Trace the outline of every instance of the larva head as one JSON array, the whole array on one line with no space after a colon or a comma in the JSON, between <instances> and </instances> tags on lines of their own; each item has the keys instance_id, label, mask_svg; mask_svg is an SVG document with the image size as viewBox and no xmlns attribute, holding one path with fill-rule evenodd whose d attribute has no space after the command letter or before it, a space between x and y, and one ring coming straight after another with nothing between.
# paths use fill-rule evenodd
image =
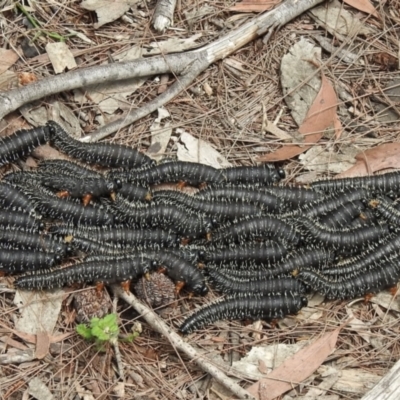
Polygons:
<instances>
[{"instance_id":1,"label":"larva head","mask_svg":"<svg viewBox=\"0 0 400 400\"><path fill-rule=\"evenodd\" d=\"M47 129L49 133L50 138L55 135L60 128L61 128L55 121L49 120L46 124L45 129Z\"/></svg>"},{"instance_id":2,"label":"larva head","mask_svg":"<svg viewBox=\"0 0 400 400\"><path fill-rule=\"evenodd\" d=\"M308 301L307 297L303 296L300 301L301 303L301 307L306 307L308 305Z\"/></svg>"},{"instance_id":3,"label":"larva head","mask_svg":"<svg viewBox=\"0 0 400 400\"><path fill-rule=\"evenodd\" d=\"M62 260L63 259L61 255L60 254L56 254L54 257L54 262L57 264L59 264Z\"/></svg>"},{"instance_id":4,"label":"larva head","mask_svg":"<svg viewBox=\"0 0 400 400\"><path fill-rule=\"evenodd\" d=\"M280 179L284 179L286 176L285 170L282 168L277 168L277 172Z\"/></svg>"},{"instance_id":5,"label":"larva head","mask_svg":"<svg viewBox=\"0 0 400 400\"><path fill-rule=\"evenodd\" d=\"M109 191L116 191L122 187L122 181L119 179L114 179L113 181L107 182L107 187Z\"/></svg>"},{"instance_id":6,"label":"larva head","mask_svg":"<svg viewBox=\"0 0 400 400\"><path fill-rule=\"evenodd\" d=\"M192 287L192 292L197 295L204 296L208 293L209 290L205 282L200 282L196 284Z\"/></svg>"}]
</instances>

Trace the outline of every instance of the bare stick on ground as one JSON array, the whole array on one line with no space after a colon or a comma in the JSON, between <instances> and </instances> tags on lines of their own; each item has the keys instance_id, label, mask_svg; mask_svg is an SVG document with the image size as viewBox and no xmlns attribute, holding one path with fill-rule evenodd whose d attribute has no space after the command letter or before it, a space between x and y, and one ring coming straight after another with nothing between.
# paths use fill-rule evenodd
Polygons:
<instances>
[{"instance_id":1,"label":"bare stick on ground","mask_svg":"<svg viewBox=\"0 0 400 400\"><path fill-rule=\"evenodd\" d=\"M99 140L129 125L153 111L170 100L186 87L206 68L213 63L226 57L261 35L267 34L267 38L277 29L304 12L323 2L325 0L288 0L271 11L259 15L206 46L186 53L165 55L157 57L88 68L70 72L60 75L47 78L22 88L9 91L0 94L0 119L23 105L52 94L100 83L168 73L172 73L184 80L183 84L172 85L169 89L152 102L150 106L146 105L129 113L120 119L102 127L100 131L88 136L87 141Z\"/></svg>"},{"instance_id":2,"label":"bare stick on ground","mask_svg":"<svg viewBox=\"0 0 400 400\"><path fill-rule=\"evenodd\" d=\"M176 0L158 0L153 16L153 25L156 30L162 33L173 24L173 16L176 5Z\"/></svg>"},{"instance_id":3,"label":"bare stick on ground","mask_svg":"<svg viewBox=\"0 0 400 400\"><path fill-rule=\"evenodd\" d=\"M232 381L229 377L208 361L203 355L199 353L191 346L187 343L176 333L167 326L154 312L137 300L133 294L125 292L119 285L112 285L113 294L117 295L133 307L146 321L153 329L166 337L177 350L181 351L189 357L204 371L211 375L222 385L229 390L236 396L241 399L254 399L254 397L236 383Z\"/></svg>"}]
</instances>

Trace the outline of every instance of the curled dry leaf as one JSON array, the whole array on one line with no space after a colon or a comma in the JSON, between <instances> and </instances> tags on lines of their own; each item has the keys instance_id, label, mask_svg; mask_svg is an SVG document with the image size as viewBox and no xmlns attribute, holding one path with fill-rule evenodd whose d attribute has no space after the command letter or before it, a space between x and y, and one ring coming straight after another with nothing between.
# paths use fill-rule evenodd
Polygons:
<instances>
[{"instance_id":1,"label":"curled dry leaf","mask_svg":"<svg viewBox=\"0 0 400 400\"><path fill-rule=\"evenodd\" d=\"M400 143L387 143L362 152L356 155L356 159L357 161L355 165L334 178L340 178L362 176L386 169L392 168L396 168L400 169Z\"/></svg>"},{"instance_id":2,"label":"curled dry leaf","mask_svg":"<svg viewBox=\"0 0 400 400\"><path fill-rule=\"evenodd\" d=\"M254 384L247 389L256 399L265 400L271 400L292 389L296 385L300 383L318 369L320 365L324 362L326 358L334 349L341 327L333 331L324 335L313 343L300 351L288 359L282 364L268 375Z\"/></svg>"},{"instance_id":3,"label":"curled dry leaf","mask_svg":"<svg viewBox=\"0 0 400 400\"><path fill-rule=\"evenodd\" d=\"M344 0L344 2L353 7L368 14L374 15L376 18L380 19L380 16L378 12L369 0Z\"/></svg>"},{"instance_id":4,"label":"curled dry leaf","mask_svg":"<svg viewBox=\"0 0 400 400\"><path fill-rule=\"evenodd\" d=\"M341 126L336 113L338 100L335 92L332 86L326 77L322 75L322 82L320 90L309 110L302 124L298 130L304 137L304 145L285 145L273 152L265 155L258 158L258 161L267 162L273 162L286 160L296 156L308 150L311 146L310 144L315 144L322 138L324 130L331 127L335 127L335 135L339 138L341 131Z\"/></svg>"}]
</instances>

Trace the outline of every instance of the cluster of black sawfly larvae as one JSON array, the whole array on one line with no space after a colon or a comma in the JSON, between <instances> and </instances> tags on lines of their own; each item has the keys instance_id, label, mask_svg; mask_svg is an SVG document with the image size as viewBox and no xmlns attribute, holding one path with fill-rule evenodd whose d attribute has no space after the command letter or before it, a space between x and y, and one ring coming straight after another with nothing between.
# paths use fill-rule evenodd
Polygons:
<instances>
[{"instance_id":1,"label":"cluster of black sawfly larvae","mask_svg":"<svg viewBox=\"0 0 400 400\"><path fill-rule=\"evenodd\" d=\"M46 125L35 129L19 131L0 141L0 166L13 162L30 154L34 148L48 142L60 151L81 163L63 160L48 160L41 162L36 170L8 173L0 183L0 247L0 270L6 274L18 274L14 282L15 287L32 290L54 289L75 283L122 284L128 289L130 281L163 270L176 284L176 293L183 289L194 295L206 295L209 284L225 295L223 299L199 309L186 319L179 328L182 333L188 333L220 319L259 319L272 320L296 313L307 304L306 291L316 291L331 299L348 299L394 287L400 278L400 235L398 231L400 212L396 199L400 192L400 172L395 172L377 176L318 181L306 187L278 184L285 174L283 170L271 164L254 167L237 167L218 169L203 164L173 161L156 163L145 155L127 146L108 143L82 143L71 136L55 122L49 121ZM181 190L184 184L199 188L195 194L188 194ZM157 184L169 183L170 190L157 190ZM84 256L83 261L71 264L70 259Z\"/></svg>"}]
</instances>

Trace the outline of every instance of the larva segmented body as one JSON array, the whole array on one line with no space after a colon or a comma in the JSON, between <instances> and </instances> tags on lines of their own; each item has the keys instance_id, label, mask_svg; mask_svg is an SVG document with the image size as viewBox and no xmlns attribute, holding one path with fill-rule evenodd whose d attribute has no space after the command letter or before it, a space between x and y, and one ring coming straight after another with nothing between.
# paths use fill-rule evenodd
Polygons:
<instances>
[{"instance_id":1,"label":"larva segmented body","mask_svg":"<svg viewBox=\"0 0 400 400\"><path fill-rule=\"evenodd\" d=\"M0 204L3 210L8 210L17 211L28 214L32 216L40 216L35 207L33 203L26 194L23 193L19 188L14 185L4 182L0 182Z\"/></svg>"},{"instance_id":2,"label":"larva segmented body","mask_svg":"<svg viewBox=\"0 0 400 400\"><path fill-rule=\"evenodd\" d=\"M162 229L153 229L133 230L122 226L120 227L76 227L72 225L56 225L50 228L50 231L58 235L65 235L76 236L99 242L103 242L117 246L149 246L156 245L160 247L176 247L179 243L179 239L176 234Z\"/></svg>"},{"instance_id":3,"label":"larva segmented body","mask_svg":"<svg viewBox=\"0 0 400 400\"><path fill-rule=\"evenodd\" d=\"M190 238L200 237L211 231L212 227L212 221L199 213L190 212L179 209L175 206L169 205L151 205L144 207L136 208L129 203L118 198L117 201L111 205L118 213L122 221L130 226L138 228L158 228L167 227L178 234Z\"/></svg>"},{"instance_id":4,"label":"larva segmented body","mask_svg":"<svg viewBox=\"0 0 400 400\"><path fill-rule=\"evenodd\" d=\"M68 160L55 159L51 160L45 160L40 162L38 166L38 172L49 173L53 174L68 175L78 178L104 179L104 175L101 173L92 169L90 169L77 163Z\"/></svg>"},{"instance_id":5,"label":"larva segmented body","mask_svg":"<svg viewBox=\"0 0 400 400\"><path fill-rule=\"evenodd\" d=\"M377 198L370 201L369 205L373 208L385 219L389 222L397 226L399 225L400 221L400 211L395 208L389 201L382 197Z\"/></svg>"},{"instance_id":6,"label":"larva segmented body","mask_svg":"<svg viewBox=\"0 0 400 400\"><path fill-rule=\"evenodd\" d=\"M39 186L35 186L30 188L24 188L29 193L30 199L38 211L44 216L55 219L60 219L69 223L76 224L100 226L105 225L112 225L116 219L113 214L92 205L84 206L81 204L76 202L58 198L51 192Z\"/></svg>"},{"instance_id":7,"label":"larva segmented body","mask_svg":"<svg viewBox=\"0 0 400 400\"><path fill-rule=\"evenodd\" d=\"M52 267L61 260L61 256L53 253L35 252L27 250L18 250L1 248L0 253L0 270L9 273L20 273L28 270L48 268Z\"/></svg>"},{"instance_id":8,"label":"larva segmented body","mask_svg":"<svg viewBox=\"0 0 400 400\"><path fill-rule=\"evenodd\" d=\"M279 168L278 169L272 164L264 164L259 166L244 166L228 168L222 170L225 177L226 182L230 184L244 184L261 185L274 183L279 181L285 177L285 173L283 169Z\"/></svg>"},{"instance_id":9,"label":"larva segmented body","mask_svg":"<svg viewBox=\"0 0 400 400\"><path fill-rule=\"evenodd\" d=\"M44 227L44 223L39 219L19 211L4 210L0 210L0 225L1 229L15 229L36 232L41 231Z\"/></svg>"},{"instance_id":10,"label":"larva segmented body","mask_svg":"<svg viewBox=\"0 0 400 400\"><path fill-rule=\"evenodd\" d=\"M325 226L329 228L337 229L342 227L346 227L350 226L352 221L356 218L360 216L361 212L364 210L365 206L361 201L356 201L354 202L348 202L344 204L335 210L319 219L320 223Z\"/></svg>"},{"instance_id":11,"label":"larva segmented body","mask_svg":"<svg viewBox=\"0 0 400 400\"><path fill-rule=\"evenodd\" d=\"M50 132L50 141L57 149L73 158L80 160L88 164L94 164L114 168L132 168L147 164L153 164L153 160L147 156L132 148L122 145L107 143L84 143L75 139L66 132L60 125L53 121L48 121L46 125Z\"/></svg>"},{"instance_id":12,"label":"larva segmented body","mask_svg":"<svg viewBox=\"0 0 400 400\"><path fill-rule=\"evenodd\" d=\"M35 148L44 144L49 140L49 129L46 127L40 127L26 130L20 130L9 136L0 139L0 166L10 163L18 159L29 155Z\"/></svg>"},{"instance_id":13,"label":"larva segmented body","mask_svg":"<svg viewBox=\"0 0 400 400\"><path fill-rule=\"evenodd\" d=\"M287 278L263 279L255 281L242 280L239 278L229 276L217 270L210 270L209 273L212 283L215 285L216 289L225 294L238 294L242 293L250 295L253 294L267 295L276 294L283 294L288 292L295 293L305 293L305 286L297 280L293 278Z\"/></svg>"},{"instance_id":14,"label":"larva segmented body","mask_svg":"<svg viewBox=\"0 0 400 400\"><path fill-rule=\"evenodd\" d=\"M184 283L184 286L188 291L198 295L205 296L208 292L208 288L205 282L205 279L203 275L194 265L175 254L164 250L158 251L149 251L143 252L147 257L153 259L166 268L167 275L175 282L180 283Z\"/></svg>"},{"instance_id":15,"label":"larva segmented body","mask_svg":"<svg viewBox=\"0 0 400 400\"><path fill-rule=\"evenodd\" d=\"M267 241L269 242L249 244L241 246L217 248L206 248L199 253L199 257L202 261L209 262L221 262L221 263L232 260L238 263L249 261L256 263L263 263L267 261L278 261L288 253L288 247L282 244L272 241Z\"/></svg>"},{"instance_id":16,"label":"larva segmented body","mask_svg":"<svg viewBox=\"0 0 400 400\"><path fill-rule=\"evenodd\" d=\"M225 179L221 171L210 166L203 164L179 161L172 161L163 163L152 167L148 167L140 169L122 171L113 173L112 171L110 176L117 177L126 182L131 182L147 186L162 183L177 183L182 182L194 186L198 186L205 183L212 185L219 185L224 183Z\"/></svg>"},{"instance_id":17,"label":"larva segmented body","mask_svg":"<svg viewBox=\"0 0 400 400\"><path fill-rule=\"evenodd\" d=\"M118 192L118 196L120 196L129 201L150 201L152 197L152 193L150 188L142 186L138 186L130 183L122 183L122 185L119 189Z\"/></svg>"},{"instance_id":18,"label":"larva segmented body","mask_svg":"<svg viewBox=\"0 0 400 400\"><path fill-rule=\"evenodd\" d=\"M319 223L306 218L302 218L297 220L307 233L308 237L306 240L310 242L323 243L330 246L335 249L353 250L357 250L361 247L371 242L375 242L389 234L389 229L388 225L384 224L376 226L363 226L350 229L345 229L339 230L329 229Z\"/></svg>"},{"instance_id":19,"label":"larva segmented body","mask_svg":"<svg viewBox=\"0 0 400 400\"><path fill-rule=\"evenodd\" d=\"M131 256L124 258L118 258L117 262L113 262L109 260L101 261L83 262L63 268L52 270L46 270L27 273L17 278L14 284L16 287L24 289L49 289L58 288L80 282L98 282L110 284L115 283L119 283L131 280L135 280L152 269L152 263L149 259L139 256Z\"/></svg>"},{"instance_id":20,"label":"larva segmented body","mask_svg":"<svg viewBox=\"0 0 400 400\"><path fill-rule=\"evenodd\" d=\"M280 239L292 244L297 244L300 240L300 236L293 226L277 218L266 216L268 217L262 217L248 218L240 220L234 224L223 226L213 232L213 242L218 243L227 243L240 242L255 238L267 238Z\"/></svg>"},{"instance_id":21,"label":"larva segmented body","mask_svg":"<svg viewBox=\"0 0 400 400\"><path fill-rule=\"evenodd\" d=\"M61 255L65 255L68 250L68 246L64 243L60 243L58 240L51 236L43 234L31 232L30 233L22 231L16 230L0 230L0 242L11 246L26 250L36 250L44 252L55 253Z\"/></svg>"},{"instance_id":22,"label":"larva segmented body","mask_svg":"<svg viewBox=\"0 0 400 400\"><path fill-rule=\"evenodd\" d=\"M284 295L262 296L254 296L230 298L208 305L198 310L185 320L179 329L182 333L187 334L219 320L232 319L250 319L255 320L259 319L270 320L281 318L290 314L295 314L308 303L307 298L299 295L289 294Z\"/></svg>"},{"instance_id":23,"label":"larva segmented body","mask_svg":"<svg viewBox=\"0 0 400 400\"><path fill-rule=\"evenodd\" d=\"M400 190L400 174L397 170L396 172L388 173L381 175L358 177L318 181L311 184L311 188L317 191L330 192L350 188L365 188L374 193L398 193Z\"/></svg>"},{"instance_id":24,"label":"larva segmented body","mask_svg":"<svg viewBox=\"0 0 400 400\"><path fill-rule=\"evenodd\" d=\"M382 264L389 263L391 258L395 255L399 254L400 248L400 236L396 236L384 244L377 247L373 247L369 250L361 255L353 257L323 271L324 275L337 276L348 275L358 273L362 271L366 271L371 269L380 268Z\"/></svg>"},{"instance_id":25,"label":"larva segmented body","mask_svg":"<svg viewBox=\"0 0 400 400\"><path fill-rule=\"evenodd\" d=\"M229 200L228 201L220 200L213 201L202 199L177 191L155 191L153 197L153 201L157 204L171 204L181 208L183 207L192 211L200 211L206 215L218 218L220 220L230 220L248 216L261 215L263 209L253 204L246 203L241 201Z\"/></svg>"},{"instance_id":26,"label":"larva segmented body","mask_svg":"<svg viewBox=\"0 0 400 400\"><path fill-rule=\"evenodd\" d=\"M363 272L347 278L334 281L328 279L319 273L314 271L304 270L299 273L297 278L309 286L314 290L320 293L330 299L343 299L352 298L379 291L383 289L392 287L396 285L400 277L400 269L397 262L395 265L393 263L385 265L378 269L374 269L367 272Z\"/></svg>"}]
</instances>

